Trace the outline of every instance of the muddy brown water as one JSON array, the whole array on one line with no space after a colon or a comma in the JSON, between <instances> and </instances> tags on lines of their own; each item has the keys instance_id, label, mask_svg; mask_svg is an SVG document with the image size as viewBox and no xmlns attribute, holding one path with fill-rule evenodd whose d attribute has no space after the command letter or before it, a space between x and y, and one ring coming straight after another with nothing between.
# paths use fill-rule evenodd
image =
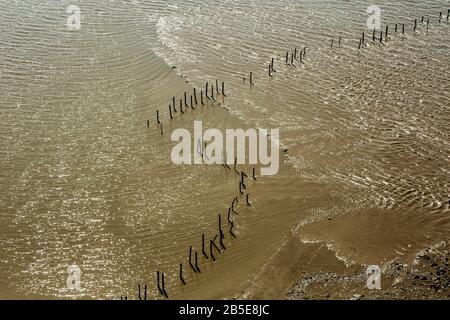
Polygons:
<instances>
[{"instance_id":1,"label":"muddy brown water","mask_svg":"<svg viewBox=\"0 0 450 320\"><path fill-rule=\"evenodd\" d=\"M368 1L221 1L130 1L125 2L35 1L0 2L0 298L89 298L114 299L124 295L136 297L138 283L149 285L149 298L160 298L156 290L156 270L165 271L170 298L229 298L271 281L255 280L293 234L302 241L323 241L346 263L374 264L417 251L428 243L448 238L450 138L449 24L445 19L448 3L441 1L382 1L382 26L390 25L391 37L385 46L369 44L364 50L357 50L359 36L366 27ZM242 200L236 222L237 240L226 235L227 250L213 263L200 258L201 275L188 271L189 245L201 250L201 234L211 239L217 232L217 214L226 222L227 207L238 192L238 176L220 166L174 166L170 160L170 132L177 128L192 129L194 120L202 120L207 128L280 128L281 144L290 151L279 154L282 162L279 174L249 183L252 207L247 209ZM173 98L217 80L225 81L228 97L179 115L169 122L167 109ZM76 293L66 290L67 266L74 264L80 266L83 291ZM284 65L285 52L307 46L307 62L294 68ZM70 4L80 5L82 22L80 31L68 31L66 8ZM430 17L430 28L420 25L416 33L412 31L415 18ZM160 109L165 135L161 136L155 120L156 109ZM183 261L187 286L183 287L178 279L178 266ZM269 79L266 69L273 56L277 73ZM406 35L394 34L394 23L406 24ZM241 80L252 71L254 75L254 88ZM275 287L286 288L288 277L279 276ZM444 13L443 23L438 24L439 11ZM335 44L342 35L341 47Z\"/></svg>"}]
</instances>

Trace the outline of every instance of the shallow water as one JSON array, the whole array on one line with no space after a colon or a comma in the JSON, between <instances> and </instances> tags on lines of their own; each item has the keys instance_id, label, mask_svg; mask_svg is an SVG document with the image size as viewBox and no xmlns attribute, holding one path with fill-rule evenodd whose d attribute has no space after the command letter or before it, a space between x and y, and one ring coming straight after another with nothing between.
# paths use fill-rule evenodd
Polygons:
<instances>
[{"instance_id":1,"label":"shallow water","mask_svg":"<svg viewBox=\"0 0 450 320\"><path fill-rule=\"evenodd\" d=\"M363 51L357 49L360 34L366 27L368 1L232 1L132 1L112 2L0 1L0 87L2 94L0 105L0 297L25 298L118 298L121 294L135 297L137 284L149 283L151 298L159 297L155 289L155 270L165 271L171 298L224 298L241 292L295 227L332 216L384 210L400 215L389 224L405 222L405 214L420 212L422 219L411 219L411 229L425 224L443 238L450 226L442 216L449 213L449 128L450 87L448 66L450 61L449 23L437 24L438 11L447 12L446 1L382 1L382 25L390 24L391 37L386 46L368 44ZM221 129L247 127L280 128L281 144L290 150L277 176L260 179L249 187L253 206L237 216L238 240L227 235L228 250L213 263L201 260L202 275L187 271L189 246L200 249L202 232L210 239L217 233L217 213L225 220L229 203L238 194L236 175L219 166L173 166L170 161L170 132L177 127L192 128L194 119L202 119L207 126ZM225 81L228 97L219 102L229 110L211 104L168 121L168 107L172 99L214 80ZM66 290L67 265L78 264L82 272L82 293L73 293ZM65 9L70 4L79 4L82 16L81 30L67 31ZM307 46L307 62L294 68L284 65L285 52ZM412 32L413 20L429 14L430 28L420 25L417 33ZM178 280L178 263L184 263L188 285L183 288ZM154 119L157 108L161 113L165 134L162 138ZM406 36L392 34L394 23L406 23ZM266 68L274 56L276 73L269 79ZM253 71L255 87L242 82ZM331 39L342 37L342 46L330 47ZM356 259L350 251L341 248L351 261ZM408 244L415 246L414 238L406 237ZM330 237L313 235L325 241Z\"/></svg>"}]
</instances>

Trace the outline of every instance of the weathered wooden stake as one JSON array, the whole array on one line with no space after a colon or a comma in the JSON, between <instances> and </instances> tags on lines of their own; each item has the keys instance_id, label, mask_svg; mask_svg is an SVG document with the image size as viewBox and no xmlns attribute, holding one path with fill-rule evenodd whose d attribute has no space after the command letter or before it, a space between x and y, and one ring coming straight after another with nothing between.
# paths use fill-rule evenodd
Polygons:
<instances>
[{"instance_id":1,"label":"weathered wooden stake","mask_svg":"<svg viewBox=\"0 0 450 320\"><path fill-rule=\"evenodd\" d=\"M209 85L207 81L206 86L205 95L208 99L209 98L208 93Z\"/></svg>"},{"instance_id":2,"label":"weathered wooden stake","mask_svg":"<svg viewBox=\"0 0 450 320\"><path fill-rule=\"evenodd\" d=\"M149 120L145 120L147 121L147 127L151 126L150 125L150 121Z\"/></svg>"},{"instance_id":3,"label":"weathered wooden stake","mask_svg":"<svg viewBox=\"0 0 450 320\"><path fill-rule=\"evenodd\" d=\"M199 252L195 251L195 266L199 274L200 272L201 274L201 271L198 265L198 253Z\"/></svg>"},{"instance_id":4,"label":"weathered wooden stake","mask_svg":"<svg viewBox=\"0 0 450 320\"><path fill-rule=\"evenodd\" d=\"M252 170L252 176L253 180L257 181L255 180L257 180L255 173L255 172L256 171L254 167Z\"/></svg>"},{"instance_id":5,"label":"weathered wooden stake","mask_svg":"<svg viewBox=\"0 0 450 320\"><path fill-rule=\"evenodd\" d=\"M157 287L161 295L163 295L164 294L160 284L160 271L157 271Z\"/></svg>"},{"instance_id":6,"label":"weathered wooden stake","mask_svg":"<svg viewBox=\"0 0 450 320\"><path fill-rule=\"evenodd\" d=\"M215 261L216 261L215 257L213 253L213 240L210 240L210 256L214 262Z\"/></svg>"},{"instance_id":7,"label":"weathered wooden stake","mask_svg":"<svg viewBox=\"0 0 450 320\"><path fill-rule=\"evenodd\" d=\"M247 193L246 198L246 200L247 206L251 207L251 205L249 201L249 193Z\"/></svg>"},{"instance_id":8,"label":"weathered wooden stake","mask_svg":"<svg viewBox=\"0 0 450 320\"><path fill-rule=\"evenodd\" d=\"M160 124L161 122L160 121L159 114L159 110L157 110L157 123Z\"/></svg>"},{"instance_id":9,"label":"weathered wooden stake","mask_svg":"<svg viewBox=\"0 0 450 320\"><path fill-rule=\"evenodd\" d=\"M207 254L205 250L205 236L206 235L202 234L202 252L205 258L208 259L209 259Z\"/></svg>"},{"instance_id":10,"label":"weathered wooden stake","mask_svg":"<svg viewBox=\"0 0 450 320\"><path fill-rule=\"evenodd\" d=\"M269 72L269 77L273 77L271 73L271 66L269 63L269 70L268 68Z\"/></svg>"},{"instance_id":11,"label":"weathered wooden stake","mask_svg":"<svg viewBox=\"0 0 450 320\"><path fill-rule=\"evenodd\" d=\"M273 72L277 72L276 71L274 68L274 58L272 58L271 61L271 68Z\"/></svg>"},{"instance_id":12,"label":"weathered wooden stake","mask_svg":"<svg viewBox=\"0 0 450 320\"><path fill-rule=\"evenodd\" d=\"M417 25L417 19L415 19L415 21L413 31L416 31Z\"/></svg>"},{"instance_id":13,"label":"weathered wooden stake","mask_svg":"<svg viewBox=\"0 0 450 320\"><path fill-rule=\"evenodd\" d=\"M147 300L147 284L145 284L144 287L144 300Z\"/></svg>"},{"instance_id":14,"label":"weathered wooden stake","mask_svg":"<svg viewBox=\"0 0 450 320\"><path fill-rule=\"evenodd\" d=\"M388 34L389 26L386 26L385 38L386 42L388 38Z\"/></svg>"},{"instance_id":15,"label":"weathered wooden stake","mask_svg":"<svg viewBox=\"0 0 450 320\"><path fill-rule=\"evenodd\" d=\"M396 22L395 27L395 33L399 32L398 31L398 26Z\"/></svg>"},{"instance_id":16,"label":"weathered wooden stake","mask_svg":"<svg viewBox=\"0 0 450 320\"><path fill-rule=\"evenodd\" d=\"M201 103L203 107L204 105L203 94L203 90L200 91Z\"/></svg>"},{"instance_id":17,"label":"weathered wooden stake","mask_svg":"<svg viewBox=\"0 0 450 320\"><path fill-rule=\"evenodd\" d=\"M289 64L289 52L287 52L286 55L286 64Z\"/></svg>"},{"instance_id":18,"label":"weathered wooden stake","mask_svg":"<svg viewBox=\"0 0 450 320\"><path fill-rule=\"evenodd\" d=\"M422 18L421 23L424 23L424 16L422 16Z\"/></svg>"},{"instance_id":19,"label":"weathered wooden stake","mask_svg":"<svg viewBox=\"0 0 450 320\"><path fill-rule=\"evenodd\" d=\"M402 27L402 35L406 34L405 33L405 24L403 24Z\"/></svg>"},{"instance_id":20,"label":"weathered wooden stake","mask_svg":"<svg viewBox=\"0 0 450 320\"><path fill-rule=\"evenodd\" d=\"M223 81L222 84L222 94L225 98L226 97L225 90L225 85Z\"/></svg>"},{"instance_id":21,"label":"weathered wooden stake","mask_svg":"<svg viewBox=\"0 0 450 320\"><path fill-rule=\"evenodd\" d=\"M188 108L187 101L187 92L184 92L184 105L187 109Z\"/></svg>"},{"instance_id":22,"label":"weathered wooden stake","mask_svg":"<svg viewBox=\"0 0 450 320\"><path fill-rule=\"evenodd\" d=\"M376 39L376 31L374 28L373 33L373 37L372 38L374 43Z\"/></svg>"},{"instance_id":23,"label":"weathered wooden stake","mask_svg":"<svg viewBox=\"0 0 450 320\"><path fill-rule=\"evenodd\" d=\"M180 112L183 114L184 114L183 110L182 99L180 99L179 108L180 108Z\"/></svg>"},{"instance_id":24,"label":"weathered wooden stake","mask_svg":"<svg viewBox=\"0 0 450 320\"><path fill-rule=\"evenodd\" d=\"M197 95L196 88L193 89L194 96L194 100L196 105L198 105Z\"/></svg>"},{"instance_id":25,"label":"weathered wooden stake","mask_svg":"<svg viewBox=\"0 0 450 320\"><path fill-rule=\"evenodd\" d=\"M254 85L253 80L253 74L254 73L250 72L250 84L253 85Z\"/></svg>"},{"instance_id":26,"label":"weathered wooden stake","mask_svg":"<svg viewBox=\"0 0 450 320\"><path fill-rule=\"evenodd\" d=\"M169 105L169 109L170 119L173 119L172 111L171 106L172 105Z\"/></svg>"},{"instance_id":27,"label":"weathered wooden stake","mask_svg":"<svg viewBox=\"0 0 450 320\"><path fill-rule=\"evenodd\" d=\"M180 268L179 275L180 279L184 286L185 284L186 286L186 283L183 277L183 265L184 264L180 263Z\"/></svg>"},{"instance_id":28,"label":"weathered wooden stake","mask_svg":"<svg viewBox=\"0 0 450 320\"><path fill-rule=\"evenodd\" d=\"M382 42L383 38L383 31L381 31L380 34L380 43L384 43Z\"/></svg>"},{"instance_id":29,"label":"weathered wooden stake","mask_svg":"<svg viewBox=\"0 0 450 320\"><path fill-rule=\"evenodd\" d=\"M358 50L361 49L362 39L359 40Z\"/></svg>"},{"instance_id":30,"label":"weathered wooden stake","mask_svg":"<svg viewBox=\"0 0 450 320\"><path fill-rule=\"evenodd\" d=\"M141 295L141 287L139 283L138 285L138 300L142 300Z\"/></svg>"},{"instance_id":31,"label":"weathered wooden stake","mask_svg":"<svg viewBox=\"0 0 450 320\"><path fill-rule=\"evenodd\" d=\"M175 112L177 112L176 106L175 97L173 97L173 107Z\"/></svg>"},{"instance_id":32,"label":"weathered wooden stake","mask_svg":"<svg viewBox=\"0 0 450 320\"><path fill-rule=\"evenodd\" d=\"M164 125L160 124L160 132L162 136L163 134L163 126Z\"/></svg>"},{"instance_id":33,"label":"weathered wooden stake","mask_svg":"<svg viewBox=\"0 0 450 320\"><path fill-rule=\"evenodd\" d=\"M214 85L211 85L211 97L213 101L216 101L214 97Z\"/></svg>"},{"instance_id":34,"label":"weathered wooden stake","mask_svg":"<svg viewBox=\"0 0 450 320\"><path fill-rule=\"evenodd\" d=\"M193 271L197 273L197 271L192 262L192 246L190 246L189 253L189 262L190 266L193 270Z\"/></svg>"},{"instance_id":35,"label":"weathered wooden stake","mask_svg":"<svg viewBox=\"0 0 450 320\"><path fill-rule=\"evenodd\" d=\"M165 288L165 275L166 274L162 273L162 279L161 277L162 282L162 284L161 282L163 292L165 297L168 298L168 295Z\"/></svg>"},{"instance_id":36,"label":"weathered wooden stake","mask_svg":"<svg viewBox=\"0 0 450 320\"><path fill-rule=\"evenodd\" d=\"M300 62L303 63L303 51L301 51L300 54Z\"/></svg>"},{"instance_id":37,"label":"weathered wooden stake","mask_svg":"<svg viewBox=\"0 0 450 320\"><path fill-rule=\"evenodd\" d=\"M332 39L331 42L331 47L333 47L334 41L334 39Z\"/></svg>"},{"instance_id":38,"label":"weathered wooden stake","mask_svg":"<svg viewBox=\"0 0 450 320\"><path fill-rule=\"evenodd\" d=\"M193 101L193 97L191 94L190 99L190 103L191 109L194 109Z\"/></svg>"}]
</instances>

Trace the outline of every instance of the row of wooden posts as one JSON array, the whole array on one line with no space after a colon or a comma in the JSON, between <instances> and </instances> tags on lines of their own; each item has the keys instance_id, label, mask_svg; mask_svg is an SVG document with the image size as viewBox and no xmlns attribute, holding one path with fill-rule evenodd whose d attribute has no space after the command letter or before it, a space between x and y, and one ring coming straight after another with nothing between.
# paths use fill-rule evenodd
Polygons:
<instances>
[{"instance_id":1,"label":"row of wooden posts","mask_svg":"<svg viewBox=\"0 0 450 320\"><path fill-rule=\"evenodd\" d=\"M295 62L296 61L304 64L306 56L306 47L299 52L296 47L293 52L286 52L285 60L285 64L291 66L296 67ZM380 31L379 37L377 37L375 28L373 31L372 40L375 44L378 40L380 44L384 44L383 39L386 43L389 37L389 26L386 26L385 31ZM274 67L274 58L272 58L270 63L268 67L268 73L269 77L273 77L273 74L277 72ZM405 33L405 24L401 24L395 23L394 33L397 34L400 32L400 25L401 27L401 34L404 35ZM363 32L358 44L358 49L362 49L363 46L367 46L366 41L365 32ZM422 24L426 24L428 30L430 23L430 18L428 17L425 23L425 16L422 16L421 21ZM443 18L443 12L439 12L439 16L438 23L441 23ZM251 71L250 76L250 83L253 87L255 85L253 81L253 74ZM339 36L337 42L340 47L343 40L341 35ZM415 32L418 26L417 19L415 19L413 30ZM447 14L446 20L449 21L450 15L450 9L448 9ZM335 46L335 40L334 37L331 41L331 47ZM245 83L246 79L247 78L243 78Z\"/></svg>"},{"instance_id":2,"label":"row of wooden posts","mask_svg":"<svg viewBox=\"0 0 450 320\"><path fill-rule=\"evenodd\" d=\"M226 238L223 227L221 214L218 214L218 231L213 238L209 240L209 251L207 248L207 242L204 234L202 234L201 241L201 255L207 260L216 261L217 259L215 254L222 254L227 248L224 242ZM237 165L237 159L235 159L233 169L226 163L224 163L224 167L235 172L239 177L239 193L241 196L245 196L245 202L248 207L251 207L250 198L250 192L245 192L247 189L246 180L249 176L243 171L238 170ZM236 208L240 201L239 196L235 196L228 208L227 222L228 221L229 228L228 233L234 238L238 238L237 237L234 231L235 225L235 215L240 215ZM191 244L189 247L189 252L188 263L190 268L194 273L198 274L202 273L199 263L199 251L195 250ZM157 290L160 295L166 298L169 297L166 287L166 277L165 273L158 270L156 272L157 282ZM146 283L142 287L140 283L138 286L138 300L147 300L148 296ZM188 285L185 276L184 263L179 263L179 279L182 285ZM253 181L257 181L255 168L253 168L251 177ZM121 296L121 300L128 300L128 296Z\"/></svg>"},{"instance_id":3,"label":"row of wooden posts","mask_svg":"<svg viewBox=\"0 0 450 320\"><path fill-rule=\"evenodd\" d=\"M374 28L372 36L372 40L374 43L378 41L379 41L380 44L384 44L383 41L383 35L384 37L385 42L387 42L389 38L389 25L387 25L385 29L385 32L381 31L380 32L379 38L377 39L376 35L376 31ZM362 36L359 40L358 49L361 49L363 46L367 46L365 40L365 34L363 31ZM428 16L426 22L425 21L425 16L421 16L421 23L426 25L428 31L430 23L430 19ZM400 32L399 29L399 24L395 23L394 33L397 34ZM414 33L417 29L418 25L417 19L415 19L413 29ZM404 35L405 33L405 24L401 24L401 34ZM438 23L440 24L442 20L443 13L439 11L439 18ZM449 20L450 14L450 9L448 9L447 16L447 21ZM331 46L333 46L333 42L332 40Z\"/></svg>"},{"instance_id":4,"label":"row of wooden posts","mask_svg":"<svg viewBox=\"0 0 450 320\"><path fill-rule=\"evenodd\" d=\"M172 104L169 104L169 114L170 120L174 119L174 114L179 112L183 114L190 109L195 110L195 106L199 106L198 95L200 98L200 102L201 106L205 106L206 103L204 97L209 100L216 102L215 91L217 96L226 97L225 90L225 84L223 81L221 84L221 90L219 90L219 82L220 81L216 80L216 87L212 83L210 87L207 81L205 87L205 92L201 89L199 96L196 89L194 86L192 94L190 94L190 98L188 101L188 95L186 91L184 93L184 99L180 97L177 110L176 97L172 97ZM160 133L164 134L162 121L161 120L159 109L156 109L156 122L160 129ZM146 120L147 127L150 127L150 120Z\"/></svg>"}]
</instances>

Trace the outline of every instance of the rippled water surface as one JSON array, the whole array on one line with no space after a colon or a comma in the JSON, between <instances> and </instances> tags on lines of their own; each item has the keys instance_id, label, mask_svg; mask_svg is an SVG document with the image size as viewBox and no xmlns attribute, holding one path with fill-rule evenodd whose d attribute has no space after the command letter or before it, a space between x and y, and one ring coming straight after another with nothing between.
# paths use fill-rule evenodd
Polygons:
<instances>
[{"instance_id":1,"label":"rippled water surface","mask_svg":"<svg viewBox=\"0 0 450 320\"><path fill-rule=\"evenodd\" d=\"M175 298L227 298L243 291L297 223L307 223L335 215L380 210L393 216L388 230L395 234L395 224L407 221L413 229L425 224L442 239L449 229L450 124L450 24L446 21L447 1L381 1L383 29L390 24L390 37L385 45L373 43L366 27L368 1L246 1L242 0L208 1L92 1L0 1L0 298L118 298L122 295L135 296L138 283L148 283L150 298L157 298L155 270L166 272L168 292ZM177 127L192 128L194 119L203 120L205 126L222 129L247 127L280 128L282 149L288 149L278 175L250 183L251 209L241 200L237 220L237 240L226 234L227 251L214 263L201 257L202 275L188 271L189 245L201 251L201 236L215 237L219 212L225 222L229 204L238 193L238 175L220 166L174 166L170 160L170 132ZM171 100L217 79L226 83L227 97L192 110L169 121L168 108ZM74 293L66 290L67 266L75 263L82 269L82 293ZM73 3L81 8L81 30L68 31L66 8ZM295 68L284 63L285 52L307 47L306 63L297 63ZM429 28L422 24L413 32L414 18L430 17ZM178 267L182 261L188 286L182 286L178 280ZM164 136L156 125L155 114L158 108L162 116ZM357 50L361 32L366 31L367 47ZM271 58L276 58L274 78L267 75ZM394 33L394 24L405 25L405 35ZM242 80L252 71L255 87ZM414 238L408 237L406 245L415 246ZM407 219L419 211L421 218ZM438 24L439 11L444 17Z\"/></svg>"}]
</instances>

